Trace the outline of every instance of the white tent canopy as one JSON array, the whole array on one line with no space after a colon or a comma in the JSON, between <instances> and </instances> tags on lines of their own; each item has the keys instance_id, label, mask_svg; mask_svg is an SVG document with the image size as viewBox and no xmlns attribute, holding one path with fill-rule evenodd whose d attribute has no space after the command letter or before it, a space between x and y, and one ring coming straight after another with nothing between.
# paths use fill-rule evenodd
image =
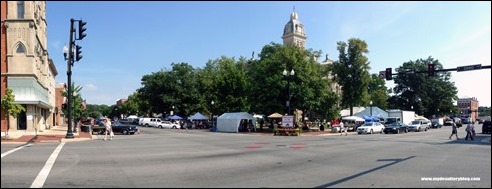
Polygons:
<instances>
[{"instance_id":1,"label":"white tent canopy","mask_svg":"<svg viewBox=\"0 0 492 189\"><path fill-rule=\"evenodd\" d=\"M363 121L361 122L365 121L363 118L355 116L349 116L347 117L343 117L342 120L355 121Z\"/></svg>"},{"instance_id":2,"label":"white tent canopy","mask_svg":"<svg viewBox=\"0 0 492 189\"><path fill-rule=\"evenodd\" d=\"M353 107L353 115L354 115L365 110L367 108L363 107ZM341 117L350 116L350 108L346 109L340 111L340 115Z\"/></svg>"},{"instance_id":3,"label":"white tent canopy","mask_svg":"<svg viewBox=\"0 0 492 189\"><path fill-rule=\"evenodd\" d=\"M139 118L135 115L131 115L126 118L130 119L134 119Z\"/></svg>"},{"instance_id":4,"label":"white tent canopy","mask_svg":"<svg viewBox=\"0 0 492 189\"><path fill-rule=\"evenodd\" d=\"M190 120L206 120L210 119L206 116L205 116L199 112L198 112L193 115L187 118Z\"/></svg>"},{"instance_id":5,"label":"white tent canopy","mask_svg":"<svg viewBox=\"0 0 492 189\"><path fill-rule=\"evenodd\" d=\"M239 132L239 127L242 119L249 120L254 120L255 118L250 114L246 112L234 112L232 113L225 113L218 117L217 120L217 131L220 132Z\"/></svg>"}]
</instances>

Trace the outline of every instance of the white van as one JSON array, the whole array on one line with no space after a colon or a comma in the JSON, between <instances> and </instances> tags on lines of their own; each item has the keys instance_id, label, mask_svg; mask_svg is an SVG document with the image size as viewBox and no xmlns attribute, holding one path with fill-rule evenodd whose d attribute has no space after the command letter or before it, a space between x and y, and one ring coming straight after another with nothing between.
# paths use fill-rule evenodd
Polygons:
<instances>
[{"instance_id":1,"label":"white van","mask_svg":"<svg viewBox=\"0 0 492 189\"><path fill-rule=\"evenodd\" d=\"M157 127L158 125L161 121L161 119L159 118L140 118L139 123L140 126L151 127Z\"/></svg>"}]
</instances>

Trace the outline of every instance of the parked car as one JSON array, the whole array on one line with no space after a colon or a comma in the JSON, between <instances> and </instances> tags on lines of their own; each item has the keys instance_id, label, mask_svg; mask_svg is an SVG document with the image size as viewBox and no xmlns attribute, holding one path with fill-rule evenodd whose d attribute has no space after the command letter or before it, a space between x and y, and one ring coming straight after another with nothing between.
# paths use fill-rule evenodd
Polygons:
<instances>
[{"instance_id":1,"label":"parked car","mask_svg":"<svg viewBox=\"0 0 492 189\"><path fill-rule=\"evenodd\" d=\"M394 133L398 134L403 133L407 133L408 131L408 125L404 124L406 123L398 122L393 122L393 123L386 125L383 131L385 134Z\"/></svg>"},{"instance_id":2,"label":"parked car","mask_svg":"<svg viewBox=\"0 0 492 189\"><path fill-rule=\"evenodd\" d=\"M161 121L161 122L157 124L157 127L162 129L163 128L173 129L177 129L181 127L177 124L173 123L170 121Z\"/></svg>"},{"instance_id":3,"label":"parked car","mask_svg":"<svg viewBox=\"0 0 492 189\"><path fill-rule=\"evenodd\" d=\"M482 134L489 133L491 133L491 121L489 120L485 120L484 122L483 120L482 129Z\"/></svg>"},{"instance_id":4,"label":"parked car","mask_svg":"<svg viewBox=\"0 0 492 189\"><path fill-rule=\"evenodd\" d=\"M375 132L383 133L384 127L384 125L379 122L366 122L361 126L357 128L357 133L359 134L368 133L373 134Z\"/></svg>"},{"instance_id":5,"label":"parked car","mask_svg":"<svg viewBox=\"0 0 492 189\"><path fill-rule=\"evenodd\" d=\"M103 125L96 124L92 126L92 134L104 134L105 130L106 130L104 125Z\"/></svg>"},{"instance_id":6,"label":"parked car","mask_svg":"<svg viewBox=\"0 0 492 189\"><path fill-rule=\"evenodd\" d=\"M415 120L413 121L412 121L410 125L408 127L408 131L414 131L418 132L423 131L427 131L428 128L427 127L423 122L422 120Z\"/></svg>"},{"instance_id":7,"label":"parked car","mask_svg":"<svg viewBox=\"0 0 492 189\"><path fill-rule=\"evenodd\" d=\"M432 121L431 124L431 128L436 128L434 129L440 128L443 126L441 125L440 125L438 121Z\"/></svg>"},{"instance_id":8,"label":"parked car","mask_svg":"<svg viewBox=\"0 0 492 189\"><path fill-rule=\"evenodd\" d=\"M111 126L114 133L121 133L126 135L128 134L130 134L134 135L137 130L136 126L134 125L126 124L122 123L119 121L114 121L116 122L112 122Z\"/></svg>"},{"instance_id":9,"label":"parked car","mask_svg":"<svg viewBox=\"0 0 492 189\"><path fill-rule=\"evenodd\" d=\"M453 124L453 120L448 119L444 122L444 126L451 126Z\"/></svg>"}]
</instances>

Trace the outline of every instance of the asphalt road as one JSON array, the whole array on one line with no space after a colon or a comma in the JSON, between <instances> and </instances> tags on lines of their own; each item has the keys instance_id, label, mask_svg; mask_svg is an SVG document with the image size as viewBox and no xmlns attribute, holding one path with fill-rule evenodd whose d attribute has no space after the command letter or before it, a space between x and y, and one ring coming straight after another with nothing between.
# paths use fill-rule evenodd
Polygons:
<instances>
[{"instance_id":1,"label":"asphalt road","mask_svg":"<svg viewBox=\"0 0 492 189\"><path fill-rule=\"evenodd\" d=\"M459 129L460 140L448 139L451 132L450 126L419 133L358 135L340 136L265 136L245 134L205 132L196 130L177 130L150 128L141 128L142 135L116 135L114 141L103 141L101 136L97 140L62 143L39 143L30 145L8 144L1 144L1 188L36 187L63 188L82 187L86 188L107 187L122 187L139 188L144 187L175 188L198 187L207 188L260 187L315 188L337 187L376 188L413 187L440 187L491 188L491 155L490 134L477 134L475 141L465 141L464 127ZM423 179L453 179L454 180L428 181ZM479 181L466 180L479 178Z\"/></svg>"}]
</instances>

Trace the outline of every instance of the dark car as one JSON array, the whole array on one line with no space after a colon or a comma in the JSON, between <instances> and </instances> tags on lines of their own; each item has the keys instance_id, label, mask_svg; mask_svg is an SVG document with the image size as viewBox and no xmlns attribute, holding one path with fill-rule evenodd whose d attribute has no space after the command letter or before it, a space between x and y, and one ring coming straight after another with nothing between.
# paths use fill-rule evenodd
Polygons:
<instances>
[{"instance_id":1,"label":"dark car","mask_svg":"<svg viewBox=\"0 0 492 189\"><path fill-rule=\"evenodd\" d=\"M400 134L401 133L407 133L408 131L408 125L405 124L401 122L393 122L393 123L386 125L383 131L385 134L392 133Z\"/></svg>"},{"instance_id":2,"label":"dark car","mask_svg":"<svg viewBox=\"0 0 492 189\"><path fill-rule=\"evenodd\" d=\"M485 120L482 125L482 132L483 134L487 133L491 133L491 121L489 120Z\"/></svg>"},{"instance_id":3,"label":"dark car","mask_svg":"<svg viewBox=\"0 0 492 189\"><path fill-rule=\"evenodd\" d=\"M431 124L431 128L437 129L435 128L441 128L442 124L441 126L438 121L432 121Z\"/></svg>"},{"instance_id":4,"label":"dark car","mask_svg":"<svg viewBox=\"0 0 492 189\"><path fill-rule=\"evenodd\" d=\"M100 126L102 125L97 124L95 125L93 125L92 128L92 134L104 134L105 130L106 130L104 125Z\"/></svg>"},{"instance_id":5,"label":"dark car","mask_svg":"<svg viewBox=\"0 0 492 189\"><path fill-rule=\"evenodd\" d=\"M125 124L119 121L114 121L116 122L112 122L112 129L114 133L121 133L127 135L127 134L131 134L133 135L137 131L137 127L134 125L129 124Z\"/></svg>"}]
</instances>

